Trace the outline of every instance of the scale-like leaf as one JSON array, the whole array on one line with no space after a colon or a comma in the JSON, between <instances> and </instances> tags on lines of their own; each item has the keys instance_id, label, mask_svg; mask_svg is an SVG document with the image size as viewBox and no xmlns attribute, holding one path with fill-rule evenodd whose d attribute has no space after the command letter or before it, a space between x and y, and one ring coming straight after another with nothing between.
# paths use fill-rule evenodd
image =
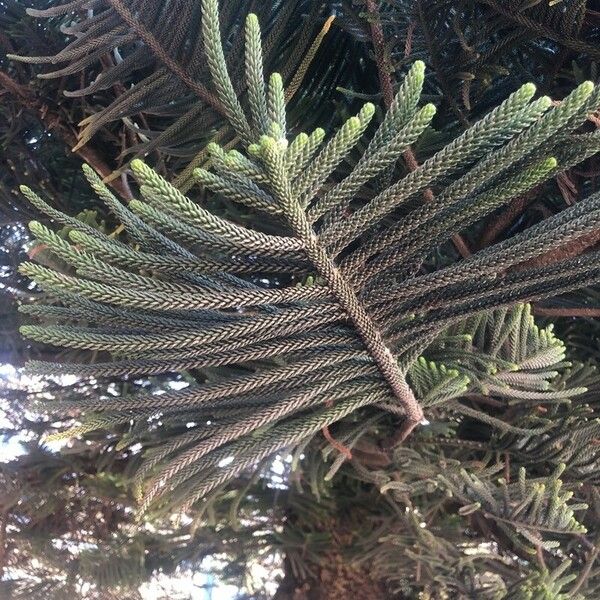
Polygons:
<instances>
[{"instance_id":1,"label":"scale-like leaf","mask_svg":"<svg viewBox=\"0 0 600 600\"><path fill-rule=\"evenodd\" d=\"M376 406L400 415L395 441L405 440L423 418L423 409L409 383L412 378L425 407L442 404L463 391L467 379L446 367L414 362L424 349L449 326L487 311L585 286L600 279L596 253L544 267L513 271L511 267L600 224L600 194L590 197L525 232L458 263L430 272L407 273L403 265L409 260L419 262L439 244L488 213L568 166L554 159L570 144L579 147L578 159L596 151L597 139L583 147L575 135L565 139L599 104L599 93L590 82L583 83L558 107L550 109L546 100L531 101L536 88L525 84L488 115L397 183L378 193L368 193L369 182L423 132L435 112L430 106L417 110L424 66L416 62L391 109L353 172L339 182L335 168L368 132L375 107L368 103L322 145L323 132L286 140L282 79L271 75L263 105L256 17L248 17L247 71L255 105L247 114L237 100L220 43L217 0L204 0L202 14L208 64L221 103L244 144L244 152L229 153L213 145L217 175L200 170L196 176L209 189L252 207L273 221L269 234L219 216L193 201L138 159L131 164L142 198L122 207L90 172L87 177L140 247L115 239L50 210L30 189L23 192L39 207L73 228L70 245L37 223L30 226L34 235L72 268L63 274L28 262L20 268L61 304L35 308L36 315L58 318L59 324L25 325L23 334L49 344L112 353L112 360L83 365L32 365L37 371L103 376L196 370L200 383L164 394L82 399L78 407L103 414L91 423L147 419L151 409L198 425L151 462L144 506L161 500L188 506L281 448L296 445L327 426L366 406ZM508 341L510 359L526 369L530 320L491 321L494 349ZM439 190L436 200L401 216L395 211L433 185ZM212 379L210 368L222 367L218 380ZM547 362L529 357L531 369Z\"/></svg>"}]
</instances>

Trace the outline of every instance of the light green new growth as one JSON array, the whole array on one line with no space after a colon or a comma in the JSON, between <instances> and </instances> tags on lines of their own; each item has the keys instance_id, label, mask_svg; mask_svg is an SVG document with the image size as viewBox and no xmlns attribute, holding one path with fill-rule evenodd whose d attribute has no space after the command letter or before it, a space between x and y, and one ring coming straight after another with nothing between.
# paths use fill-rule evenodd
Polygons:
<instances>
[{"instance_id":1,"label":"light green new growth","mask_svg":"<svg viewBox=\"0 0 600 600\"><path fill-rule=\"evenodd\" d=\"M369 145L365 154L367 155L378 150L392 138L399 130L403 128L414 115L421 97L425 73L425 64L418 60L413 64L401 85L390 107L386 113L380 126L374 135Z\"/></svg>"},{"instance_id":2,"label":"light green new growth","mask_svg":"<svg viewBox=\"0 0 600 600\"><path fill-rule=\"evenodd\" d=\"M311 163L303 174L299 176L294 185L294 195L303 206L307 205L324 182L331 174L334 169L346 156L359 140L373 117L375 110L374 105L366 103L356 116L347 120Z\"/></svg>"},{"instance_id":3,"label":"light green new growth","mask_svg":"<svg viewBox=\"0 0 600 600\"><path fill-rule=\"evenodd\" d=\"M288 170L290 180L295 179L307 166L314 156L325 137L325 130L318 128L304 140L304 134L299 134L296 139L299 142L296 148L293 141L286 153L286 167Z\"/></svg>"},{"instance_id":4,"label":"light green new growth","mask_svg":"<svg viewBox=\"0 0 600 600\"><path fill-rule=\"evenodd\" d=\"M269 127L275 126L275 129L270 129L278 134L274 136L277 139L285 139L286 135L286 122L285 99L283 87L283 82L281 76L277 73L273 73L269 80L267 98L268 117Z\"/></svg>"},{"instance_id":5,"label":"light green new growth","mask_svg":"<svg viewBox=\"0 0 600 600\"><path fill-rule=\"evenodd\" d=\"M246 73L246 79L248 86L248 95L252 118L253 125L256 131L259 135L267 133L269 122L269 116L267 112L267 103L264 80L260 29L257 16L253 14L248 14L246 21L245 37L246 43L245 61Z\"/></svg>"},{"instance_id":6,"label":"light green new growth","mask_svg":"<svg viewBox=\"0 0 600 600\"><path fill-rule=\"evenodd\" d=\"M202 0L202 33L204 38L205 48L209 69L212 79L228 118L239 136L248 144L252 138L251 129L235 92L227 70L219 28L218 0Z\"/></svg>"}]
</instances>

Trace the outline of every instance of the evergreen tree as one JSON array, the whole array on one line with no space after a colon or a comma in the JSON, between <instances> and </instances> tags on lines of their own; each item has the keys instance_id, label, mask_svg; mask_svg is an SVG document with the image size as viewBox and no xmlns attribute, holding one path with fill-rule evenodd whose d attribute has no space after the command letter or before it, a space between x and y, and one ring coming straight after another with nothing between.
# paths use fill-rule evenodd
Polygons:
<instances>
[{"instance_id":1,"label":"evergreen tree","mask_svg":"<svg viewBox=\"0 0 600 600\"><path fill-rule=\"evenodd\" d=\"M522 219L517 229L486 238L481 223L533 191L547 190L598 151L600 139L593 130L600 93L590 80L579 84L559 103L536 93L536 86L525 82L489 112L481 104L462 131L450 115L456 99L441 89L450 109L437 116L435 106L420 99L429 84L424 63L416 59L391 97L384 19L374 2L366 1L362 34L370 33L385 112L366 102L331 134L313 125L320 111L302 118L301 103L286 109L297 81L264 67L263 53L270 48L253 13L242 18L230 4L219 19L217 0L182 3L201 18L201 31L186 28L193 14L174 29L179 53L201 38L206 60L184 65L159 53L169 3L123 3L111 0L74 26L86 31L67 55L73 71L100 57L90 50L96 37L108 45L140 39L162 60L165 77L152 100L144 97L144 111L158 100L174 106L173 87L180 78L228 125L174 177L158 164L166 178L137 158L130 162L132 197L124 204L88 165L84 176L120 226L112 232L53 207L25 185L20 189L35 209L64 229L30 222L40 264L25 262L19 268L42 292L20 310L40 322L21 327L29 339L74 351L69 362L31 360L28 372L46 376L76 375L80 383L71 392L55 390L40 410L77 421L44 440L86 439L97 448L84 515L100 500L118 495L119 515L112 530L91 533L95 549L78 558L66 580L51 559L45 560L41 579L68 596L84 580L100 595L128 593L158 568L166 570L221 551L234 566L245 558L284 553L285 574L276 598L341 598L353 593L366 598L594 598L600 593L596 562L598 528L596 371L588 352L573 349L533 317L530 303L592 287L600 276L590 237L597 234L600 196L587 185L585 198L543 219ZM148 538L127 514L135 494L141 522L165 525L175 513L192 518L191 525ZM81 145L112 118L128 119L113 104L131 100L129 90L86 122ZM61 481L37 480L27 506L45 506L51 484L66 498L74 497L71 476ZM30 543L36 528L14 525L35 555L48 555L43 542L58 532L43 519L42 544ZM130 75L143 59L135 50L107 73ZM6 488L22 491L29 462L23 459ZM542 21L584 5L575 2L537 14ZM46 17L88 6L78 1L44 11ZM274 4L273 20L300 7L301 3ZM9 582L12 595L48 592ZM209 72L211 82L198 88L196 69ZM569 40L568 50L585 53L590 45ZM285 478L278 485L272 461L283 464ZM467 3L456 22L466 20L478 3ZM78 473L89 461L70 460L68 469ZM158 31L139 25L142 9ZM4 500L5 523L18 504ZM302 92L303 100L322 101L323 94ZM132 27L126 41L117 15ZM307 70L293 51L301 80ZM184 545L173 543L176 535L190 536ZM348 87L349 108L358 100ZM243 45L245 61L233 61Z\"/></svg>"}]
</instances>

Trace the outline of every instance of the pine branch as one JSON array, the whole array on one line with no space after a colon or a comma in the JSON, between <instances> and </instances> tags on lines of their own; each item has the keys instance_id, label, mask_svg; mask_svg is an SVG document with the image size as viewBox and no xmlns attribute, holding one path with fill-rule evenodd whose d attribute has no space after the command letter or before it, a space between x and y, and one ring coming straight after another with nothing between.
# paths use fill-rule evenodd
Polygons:
<instances>
[{"instance_id":1,"label":"pine branch","mask_svg":"<svg viewBox=\"0 0 600 600\"><path fill-rule=\"evenodd\" d=\"M199 381L185 389L159 394L129 394L112 398L85 397L61 405L80 408L88 416L67 435L82 435L96 429L116 427L133 419L143 431L153 410L166 419L195 423L189 435L157 451L139 479L149 479L142 506L167 511L219 494L231 480L282 448L299 445L324 430L351 451L352 441L329 430L334 423L379 412L391 413L394 443L405 441L427 413L443 410L458 420L477 420L505 434L540 437L555 427L555 422L531 418L521 424L463 400L462 394L491 394L500 404L509 398L515 412L531 401L554 407L566 403L583 388L550 389L565 348L549 331L536 328L527 307L514 304L575 290L600 280L595 253L517 272L511 268L600 227L600 194L593 195L514 237L440 269L406 271L406 265L419 265L453 236L599 149L598 137L571 134L600 103L600 94L589 81L582 84L559 106L551 107L548 98L533 100L535 86L526 85L403 178L376 194L372 181L424 133L435 111L431 105L418 108L423 82L423 63L411 68L381 124L363 145L376 109L368 102L327 139L322 129L288 140L285 92L281 75L273 74L264 82L261 37L256 17L247 17L245 68L250 110L239 100L223 50L217 0L203 0L202 26L208 64L219 100L244 146L238 151L210 144L211 169L196 169L194 176L213 197L224 197L261 216L253 225L214 214L210 203L199 205L138 159L130 163L142 197L123 206L88 168L85 173L95 191L122 222L127 235L117 240L54 210L27 188L22 191L38 209L72 228L67 241L38 223L31 223L32 234L62 261L63 272L26 262L20 270L49 294L47 302L24 311L59 323L25 325L22 334L44 343L112 354L113 361L67 366L31 365L41 372L74 372L84 376L161 373L197 369ZM531 543L528 522L498 503L497 489L473 479L445 484L470 503L481 501L500 529L514 527ZM419 358L429 346L445 342L449 327L458 328L449 336L483 345L480 353L459 346L447 352L448 364ZM579 530L566 507L560 518L553 511L547 527L570 533ZM536 501L554 510L568 501L558 493L543 494L532 487ZM337 169L351 151L361 155L349 175L340 179ZM412 199L434 185L439 191L431 202L412 208ZM343 465L338 458L331 473Z\"/></svg>"}]
</instances>

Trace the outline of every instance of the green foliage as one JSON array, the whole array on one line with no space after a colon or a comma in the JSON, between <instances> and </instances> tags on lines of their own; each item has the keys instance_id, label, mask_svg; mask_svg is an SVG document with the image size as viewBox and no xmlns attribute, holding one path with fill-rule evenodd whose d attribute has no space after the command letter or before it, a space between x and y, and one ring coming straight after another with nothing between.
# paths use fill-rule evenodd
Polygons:
<instances>
[{"instance_id":1,"label":"green foliage","mask_svg":"<svg viewBox=\"0 0 600 600\"><path fill-rule=\"evenodd\" d=\"M217 139L232 138L230 127L223 127L223 117L238 101L238 96L253 102L256 89L245 86L243 65L237 62L246 42L241 20L253 9L257 11L265 30L261 41L257 25L248 34L255 49L262 45L269 70L279 69L288 84L300 75L305 58L327 15L320 1L281 2L256 4L246 0L226 8L221 15L221 29L225 42L220 57L204 53L203 36L213 41L219 30L201 30L202 0L163 0L123 2L102 0L89 12L83 8L86 2L33 2L26 12L46 28L56 27L61 33L61 43L50 46L37 44L9 51L11 60L44 67L40 77L59 97L59 101L75 110L84 106L83 114L72 122L82 124L78 145L114 144L113 153L123 151L117 175L131 158L159 154L173 170L181 170L191 161L198 160L198 151L217 133ZM347 68L338 72L322 71L311 72L307 78L324 98L323 114L334 105L331 98L337 81L343 78L352 65L346 57ZM227 63L232 75L227 97L232 104L220 101L205 84L209 64ZM333 30L324 42L330 49L342 46L349 50L350 42L342 32ZM263 65L251 59L247 66L249 79L258 84ZM111 139L116 128L127 141L125 149ZM301 101L307 88L302 88L294 101Z\"/></svg>"},{"instance_id":2,"label":"green foliage","mask_svg":"<svg viewBox=\"0 0 600 600\"><path fill-rule=\"evenodd\" d=\"M431 406L461 395L468 389L469 379L466 375L461 375L458 370L448 369L443 365L438 365L433 362L427 361L424 357L420 357L410 368L408 374L409 381L417 397L423 406Z\"/></svg>"},{"instance_id":3,"label":"green foliage","mask_svg":"<svg viewBox=\"0 0 600 600\"><path fill-rule=\"evenodd\" d=\"M505 479L499 479L497 485L482 481L479 477L461 470L459 474L449 478L440 476L443 486L463 505L459 509L459 514L467 515L471 512L482 510L485 517L495 521L500 529L513 538L516 544L524 545L524 541L515 539L517 533L533 546L532 550L539 546L546 548L556 547L560 545L558 541L545 539L549 535L586 533L586 529L575 518L574 511L588 508L586 504L569 505L569 501L573 495L572 491L561 494L562 481L558 478L565 465L561 465L558 471L542 481L527 481L524 468L520 470L518 481L509 485Z\"/></svg>"},{"instance_id":4,"label":"green foliage","mask_svg":"<svg viewBox=\"0 0 600 600\"><path fill-rule=\"evenodd\" d=\"M574 596L568 593L565 588L576 579L576 575L572 574L565 576L563 574L571 565L571 561L566 560L552 572L542 571L538 573L534 573L529 577L517 585L515 590L511 590L517 600L565 600L573 598L576 600L582 600L584 596L578 595Z\"/></svg>"},{"instance_id":5,"label":"green foliage","mask_svg":"<svg viewBox=\"0 0 600 600\"><path fill-rule=\"evenodd\" d=\"M77 575L108 590L133 588L166 559L168 566L223 550L234 563L253 541L258 553L284 550L295 577L315 579L335 551L403 597L562 598L595 588L595 540L600 503L596 486L599 456L594 401L598 380L593 368L566 361L566 346L551 328L535 324L529 303L592 285L600 278L597 250L580 256L558 254L555 261L537 262L549 252L598 231L600 196L596 193L492 246L474 248L458 261L449 241L477 230L479 222L596 153L600 138L586 130L586 119L600 107L600 91L586 80L556 105L527 83L456 136L453 123L434 121L433 104L419 105L431 84L422 61L414 61L384 117L368 101L330 135L313 128L313 121L285 108L292 91L285 73L264 77L263 54L273 54L273 42L262 38L256 15L249 15L243 28L231 5L220 19L216 0L186 3L185 17L199 15L207 62L197 60L199 44L193 44L191 89L218 113L225 113L233 132L201 151L211 166L193 160L187 169L201 188L200 202L137 158L130 164L137 187L127 205L116 198L90 166L83 169L91 187L122 226L110 234L97 217L69 218L25 187L21 189L33 206L64 227L59 233L37 221L30 222L41 264L24 263L20 272L36 282L40 300L20 309L41 322L21 328L30 339L78 352L77 362L32 361L30 371L47 376L73 374L93 386L44 402L44 409L64 420L46 442L81 437L129 460L121 492L136 493L141 518L164 525L174 513L188 513L193 542L180 544L176 533L166 535L152 561L143 557L152 546L133 526L81 555ZM156 27L149 34L136 18L132 33L121 34L119 20L132 21L131 8L112 0L77 25L84 32L72 50L70 73L95 60L96 53L86 54L98 35L112 46L124 35L139 38L157 54ZM123 94L119 102L87 120L82 142L107 123L172 97L163 90L178 88L178 63L163 55L164 68ZM138 64L135 50L121 64L109 68L92 86L107 86ZM267 465L293 452L280 491ZM175 35L174 54L198 34L183 17ZM428 147L427 159L408 168L411 147ZM149 14L161 15L173 3L145 4ZM285 3L264 11L287 22ZM143 154L159 146L160 135L135 151ZM102 477L90 482L97 496L102 493ZM192 129L185 114L174 129ZM216 95L202 83L209 72ZM197 535L208 537L194 556ZM182 386L157 385L174 377ZM234 64L243 44L246 61ZM126 382L116 393L110 385Z\"/></svg>"},{"instance_id":6,"label":"green foliage","mask_svg":"<svg viewBox=\"0 0 600 600\"><path fill-rule=\"evenodd\" d=\"M139 250L51 210L27 188L23 192L38 206L74 228L70 236L76 248L35 222L31 233L75 270L71 275L28 263L20 270L63 304L61 322L83 313L93 326L27 325L22 333L40 341L74 348L112 352L117 360L107 364L65 367L76 374L160 373L232 365L230 377L212 382L208 370L203 384L165 395L82 400L77 406L102 413L69 433L80 433L150 416L153 411L214 423L206 440L187 440L154 474L144 495L144 507L159 499L188 506L280 448L293 445L358 409L376 404L405 415L402 438L416 426L423 413L397 363L407 365L450 324L472 318L455 336L470 330L490 344L481 350L504 369L482 381L481 366L457 363L457 371L431 365L410 371L425 407L445 401L450 408L508 430L523 430L448 400L466 390L467 382L500 395L554 401L562 395L543 391L552 373L511 383L510 370L552 366L564 351L549 332L538 331L522 307L493 319L484 310L575 288L598 278L593 260L559 263L551 269L529 269L498 277L506 268L548 250L550 235L555 243L582 233L581 221L595 224L595 196L518 236L445 269L406 278L393 270L409 258L424 258L437 244L566 166L547 154L564 155L575 144L590 154L597 147L595 136L590 143L569 134L598 104L598 93L588 81L580 86L556 109L544 99L531 102L535 86L525 85L491 113L403 179L357 206L352 193L383 170L423 131L434 112L430 106L416 110L423 79L423 64L416 64L354 171L322 197L319 193L339 164L358 142L373 117L374 107L368 103L319 150L309 152L301 172L291 177L289 154L310 144L310 136L288 146L285 136L284 101L280 77L272 76L263 103L256 65L261 62L254 16L248 18L247 64L256 104L249 120L235 97L220 43L216 1L207 0L202 14L210 69L219 99L248 150L247 157L212 147L220 193L283 220L280 235L266 234L222 218L190 200L138 159L131 164L143 199L123 207L88 169L94 188L122 218L128 233L143 244ZM428 186L441 181L445 183L434 201L414 209L406 218L387 219L394 209ZM289 283L269 289L255 282L266 273ZM303 286L295 280L317 274L315 285ZM338 209L343 203L353 214L343 219ZM118 326L107 331L105 314ZM422 335L424 343L414 348L414 335ZM200 178L210 182L209 173L200 171ZM45 373L56 367L37 365Z\"/></svg>"}]
</instances>

